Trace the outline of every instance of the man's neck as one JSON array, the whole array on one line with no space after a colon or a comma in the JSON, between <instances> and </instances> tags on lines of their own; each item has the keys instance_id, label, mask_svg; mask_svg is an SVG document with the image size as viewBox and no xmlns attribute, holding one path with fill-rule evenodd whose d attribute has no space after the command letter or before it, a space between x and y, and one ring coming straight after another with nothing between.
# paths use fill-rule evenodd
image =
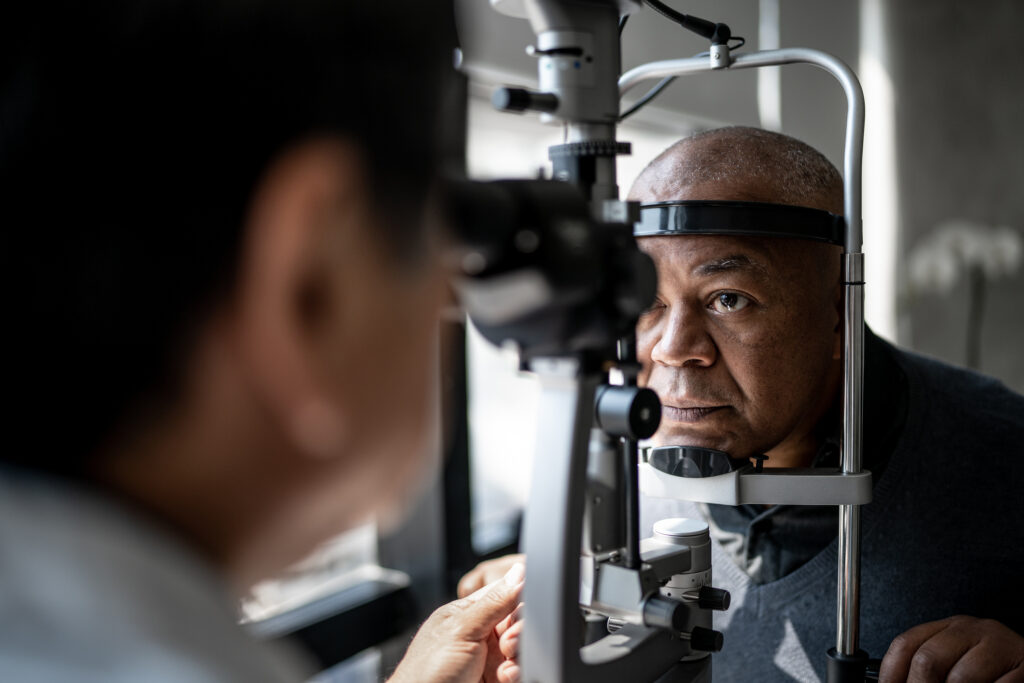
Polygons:
<instances>
[{"instance_id":1,"label":"man's neck","mask_svg":"<svg viewBox=\"0 0 1024 683\"><path fill-rule=\"evenodd\" d=\"M261 531L280 513L288 488L287 473L270 454L284 450L236 374L225 350L212 344L197 355L197 363L206 362L188 376L179 401L151 419L136 424L108 446L96 464L95 479L114 496L157 521L212 564L238 589L248 589L248 584L275 569L274 558L261 557L253 548L275 547L261 538Z\"/></svg>"}]
</instances>

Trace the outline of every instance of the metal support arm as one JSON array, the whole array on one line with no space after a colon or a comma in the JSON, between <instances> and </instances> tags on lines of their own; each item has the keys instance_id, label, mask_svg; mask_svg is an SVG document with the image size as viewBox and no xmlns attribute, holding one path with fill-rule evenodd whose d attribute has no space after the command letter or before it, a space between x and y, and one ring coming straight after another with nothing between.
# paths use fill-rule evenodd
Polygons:
<instances>
[{"instance_id":1,"label":"metal support arm","mask_svg":"<svg viewBox=\"0 0 1024 683\"><path fill-rule=\"evenodd\" d=\"M736 69L803 63L814 65L830 73L843 87L848 102L844 156L844 209L846 222L845 249L843 265L844 310L843 353L844 352L842 475L856 475L862 471L862 445L861 441L863 380L864 296L861 207L861 185L863 136L865 109L863 93L855 74L841 59L823 52L799 47L729 56L727 51L712 51L711 56L653 62L639 66L623 74L619 80L620 96L644 80L697 73L721 68ZM858 505L840 505L836 649L840 655L857 655L859 635L859 567L860 511Z\"/></svg>"}]
</instances>

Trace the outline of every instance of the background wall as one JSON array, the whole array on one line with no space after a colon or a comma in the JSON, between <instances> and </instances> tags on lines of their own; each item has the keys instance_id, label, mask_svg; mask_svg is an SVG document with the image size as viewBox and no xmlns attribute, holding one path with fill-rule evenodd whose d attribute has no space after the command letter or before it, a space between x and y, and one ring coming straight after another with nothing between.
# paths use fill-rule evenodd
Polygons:
<instances>
[{"instance_id":1,"label":"background wall","mask_svg":"<svg viewBox=\"0 0 1024 683\"><path fill-rule=\"evenodd\" d=\"M890 73L897 92L895 112L897 178L900 190L900 250L905 264L934 238L934 227L950 219L964 219L975 226L964 230L964 250L981 252L976 258L1012 260L1012 243L992 243L981 226L1009 226L1019 239L1024 228L1024 48L1017 34L1024 25L1024 3L1007 0L983 0L971 3L904 0L887 4ZM900 271L900 340L913 348L961 364L966 360L967 335L977 327L969 321L970 289L962 268L953 287L947 293L914 293L908 268ZM980 328L980 370L1001 378L1018 391L1024 391L1024 268L1018 267L1015 274L987 281ZM942 255L956 263L956 249L947 248Z\"/></svg>"},{"instance_id":2,"label":"background wall","mask_svg":"<svg viewBox=\"0 0 1024 683\"><path fill-rule=\"evenodd\" d=\"M1013 0L979 0L970 4L945 0L673 0L673 8L725 24L747 39L745 50L793 46L818 48L839 56L859 73L868 103L864 180L865 251L868 264L867 319L877 332L901 344L957 364L966 364L969 330L976 330L979 369L1024 392L1024 274L1019 247L1024 235L1024 45L1016 34L1024 24L1024 4ZM846 102L841 90L829 75L809 66L791 66L772 73L766 70L705 74L682 78L631 121L637 135L649 137L630 173L656 153L655 145L693 130L727 124L760 125L798 137L824 152L841 170ZM479 102L497 84L535 85L535 61L523 51L534 39L527 22L496 13L485 0L459 0L463 46ZM645 8L630 19L623 35L623 69L652 60L689 56L707 49L705 42ZM975 277L973 290L964 260L988 268L989 278ZM968 221L936 238L935 227L954 218ZM619 183L626 187L632 179L623 171ZM1007 228L990 234L989 225Z\"/></svg>"}]
</instances>

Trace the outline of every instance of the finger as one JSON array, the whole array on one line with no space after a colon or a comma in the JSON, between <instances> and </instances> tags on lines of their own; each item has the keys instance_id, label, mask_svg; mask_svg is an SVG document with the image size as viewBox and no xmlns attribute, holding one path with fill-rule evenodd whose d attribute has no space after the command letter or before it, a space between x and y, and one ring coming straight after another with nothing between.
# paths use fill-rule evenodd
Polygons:
<instances>
[{"instance_id":1,"label":"finger","mask_svg":"<svg viewBox=\"0 0 1024 683\"><path fill-rule=\"evenodd\" d=\"M500 580L496 580L488 584L481 586L471 593L450 603L447 607L453 608L459 612L469 609L477 602L486 596L493 587L498 586ZM521 589L523 577L523 568L515 565L500 579L507 582L518 581Z\"/></svg>"},{"instance_id":2,"label":"finger","mask_svg":"<svg viewBox=\"0 0 1024 683\"><path fill-rule=\"evenodd\" d=\"M945 681L951 670L961 657L979 642L979 636L952 623L921 644L912 657L907 680L912 683L924 683L934 681ZM980 680L973 676L970 680Z\"/></svg>"},{"instance_id":3,"label":"finger","mask_svg":"<svg viewBox=\"0 0 1024 683\"><path fill-rule=\"evenodd\" d=\"M509 659L514 659L518 657L519 651L519 643L523 628L524 622L520 621L514 624L503 634L499 637L499 647L503 656Z\"/></svg>"},{"instance_id":4,"label":"finger","mask_svg":"<svg viewBox=\"0 0 1024 683\"><path fill-rule=\"evenodd\" d=\"M495 632L499 637L515 623L521 620L524 607L524 603L519 603L515 610L505 618L498 623L495 628Z\"/></svg>"},{"instance_id":5,"label":"finger","mask_svg":"<svg viewBox=\"0 0 1024 683\"><path fill-rule=\"evenodd\" d=\"M451 604L463 610L470 608L475 603L485 596L491 589L493 585L497 585L497 581L496 581L480 587L470 594L462 598L455 601Z\"/></svg>"},{"instance_id":6,"label":"finger","mask_svg":"<svg viewBox=\"0 0 1024 683\"><path fill-rule=\"evenodd\" d=\"M497 675L500 683L519 683L521 679L521 671L517 661L507 660L498 667Z\"/></svg>"},{"instance_id":7,"label":"finger","mask_svg":"<svg viewBox=\"0 0 1024 683\"><path fill-rule=\"evenodd\" d=\"M910 670L912 660L920 645L942 630L948 627L950 620L946 619L919 625L906 631L893 640L880 665L879 676L880 683L900 683L907 680Z\"/></svg>"},{"instance_id":8,"label":"finger","mask_svg":"<svg viewBox=\"0 0 1024 683\"><path fill-rule=\"evenodd\" d=\"M487 639L487 653L483 676L484 683L494 683L499 680L497 673L499 667L505 660L500 650L497 636L493 632Z\"/></svg>"},{"instance_id":9,"label":"finger","mask_svg":"<svg viewBox=\"0 0 1024 683\"><path fill-rule=\"evenodd\" d=\"M1018 668L1022 665L1020 659L1008 658L1009 654L999 641L982 640L962 656L949 671L948 676L950 680L981 680L985 681L1008 680L1024 681L1024 669Z\"/></svg>"},{"instance_id":10,"label":"finger","mask_svg":"<svg viewBox=\"0 0 1024 683\"><path fill-rule=\"evenodd\" d=\"M1024 668L1018 666L996 680L995 683L1024 683Z\"/></svg>"},{"instance_id":11,"label":"finger","mask_svg":"<svg viewBox=\"0 0 1024 683\"><path fill-rule=\"evenodd\" d=\"M487 562L483 562L466 574L460 581L457 587L457 594L459 598L464 598L469 596L487 586L491 581L487 581L487 572L486 568Z\"/></svg>"},{"instance_id":12,"label":"finger","mask_svg":"<svg viewBox=\"0 0 1024 683\"><path fill-rule=\"evenodd\" d=\"M483 575L477 570L473 570L461 578L457 587L457 596L460 598L465 598L483 586Z\"/></svg>"},{"instance_id":13,"label":"finger","mask_svg":"<svg viewBox=\"0 0 1024 683\"><path fill-rule=\"evenodd\" d=\"M525 569L524 565L516 563L503 578L463 599L451 604L462 610L459 614L453 616L458 622L458 630L464 639L474 641L482 641L492 632L497 623L510 614L518 605L524 582Z\"/></svg>"},{"instance_id":14,"label":"finger","mask_svg":"<svg viewBox=\"0 0 1024 683\"><path fill-rule=\"evenodd\" d=\"M526 564L526 558L525 554L518 553L504 556L490 561L484 564L486 582L489 583L501 577L516 564Z\"/></svg>"},{"instance_id":15,"label":"finger","mask_svg":"<svg viewBox=\"0 0 1024 683\"><path fill-rule=\"evenodd\" d=\"M525 554L512 554L498 558L481 562L461 579L457 588L457 594L459 598L466 597L474 592L500 578L516 563L525 563Z\"/></svg>"},{"instance_id":16,"label":"finger","mask_svg":"<svg viewBox=\"0 0 1024 683\"><path fill-rule=\"evenodd\" d=\"M521 602L517 607L515 611L509 616L510 621L510 625L523 619L524 603Z\"/></svg>"}]
</instances>

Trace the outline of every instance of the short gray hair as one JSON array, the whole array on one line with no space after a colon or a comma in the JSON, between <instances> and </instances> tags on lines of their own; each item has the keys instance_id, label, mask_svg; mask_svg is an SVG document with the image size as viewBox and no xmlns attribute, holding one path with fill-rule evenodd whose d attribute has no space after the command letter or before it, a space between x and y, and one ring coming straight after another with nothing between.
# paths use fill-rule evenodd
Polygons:
<instances>
[{"instance_id":1,"label":"short gray hair","mask_svg":"<svg viewBox=\"0 0 1024 683\"><path fill-rule=\"evenodd\" d=\"M660 154L645 168L640 177L656 174L658 180L667 185L682 188L686 186L744 179L772 188L773 201L792 205L815 206L826 204L841 212L843 191L842 177L829 160L809 145L789 136L752 127L734 126L703 131L678 141Z\"/></svg>"}]
</instances>

